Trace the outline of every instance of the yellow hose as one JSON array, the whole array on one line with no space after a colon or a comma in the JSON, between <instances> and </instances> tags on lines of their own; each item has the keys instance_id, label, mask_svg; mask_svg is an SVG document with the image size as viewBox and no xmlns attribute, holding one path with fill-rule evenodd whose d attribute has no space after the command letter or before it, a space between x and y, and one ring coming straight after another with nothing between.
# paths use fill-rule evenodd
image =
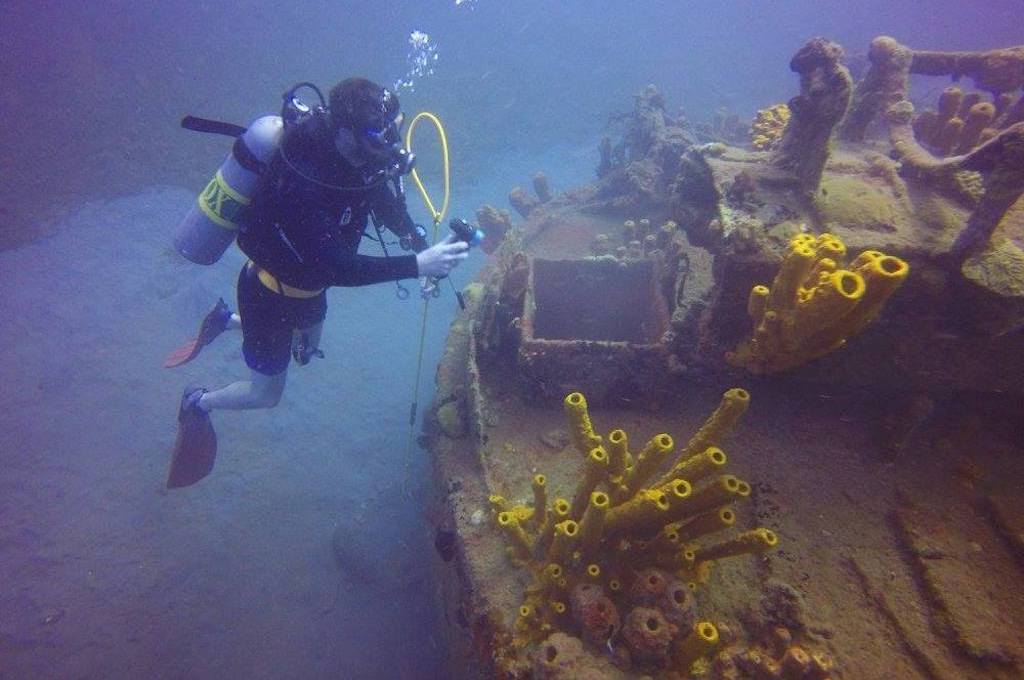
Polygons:
<instances>
[{"instance_id":1,"label":"yellow hose","mask_svg":"<svg viewBox=\"0 0 1024 680\"><path fill-rule=\"evenodd\" d=\"M437 116L428 112L420 112L411 121L406 133L406 149L411 152L414 129L419 121L424 118L432 122L437 130L442 151L444 196L440 212L436 209L415 168L410 173L421 196L433 219L432 243L437 243L438 227L449 207L450 193L450 165L447 138L442 124ZM415 435L415 425L418 409L418 396L422 371L422 365L427 324L429 298L423 300L423 309L418 349L417 362L409 422L410 426L407 449L406 474L406 486L408 486Z\"/></svg>"},{"instance_id":2,"label":"yellow hose","mask_svg":"<svg viewBox=\"0 0 1024 680\"><path fill-rule=\"evenodd\" d=\"M437 210L423 184L416 169L412 170L411 175L418 190L432 216L434 224L433 239L436 243L438 227L448 209L450 196L450 165L447 139L443 126L437 116L428 112L419 112L410 123L406 135L406 149L412 150L412 139L415 127L421 119L427 119L434 125L438 133L442 152L444 197L441 209Z\"/></svg>"}]
</instances>

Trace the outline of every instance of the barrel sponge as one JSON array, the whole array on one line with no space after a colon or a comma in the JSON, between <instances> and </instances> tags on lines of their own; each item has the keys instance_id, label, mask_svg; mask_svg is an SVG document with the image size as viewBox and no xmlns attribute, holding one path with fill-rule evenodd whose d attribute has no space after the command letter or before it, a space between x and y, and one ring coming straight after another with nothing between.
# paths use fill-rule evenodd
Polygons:
<instances>
[{"instance_id":1,"label":"barrel sponge","mask_svg":"<svg viewBox=\"0 0 1024 680\"><path fill-rule=\"evenodd\" d=\"M561 632L555 632L542 642L531 654L531 665L534 677L540 680L565 680L578 677L582 667L588 666L589 656L584 648L581 640Z\"/></svg>"},{"instance_id":2,"label":"barrel sponge","mask_svg":"<svg viewBox=\"0 0 1024 680\"><path fill-rule=\"evenodd\" d=\"M664 571L654 568L649 568L637 572L629 592L629 602L635 606L653 607L662 597L672 577Z\"/></svg>"},{"instance_id":3,"label":"barrel sponge","mask_svg":"<svg viewBox=\"0 0 1024 680\"><path fill-rule=\"evenodd\" d=\"M621 622L618 608L607 596L601 587L592 583L581 583L574 587L570 595L570 610L574 621L579 628L584 639L596 645L604 645L612 633L620 627Z\"/></svg>"},{"instance_id":4,"label":"barrel sponge","mask_svg":"<svg viewBox=\"0 0 1024 680\"><path fill-rule=\"evenodd\" d=\"M621 635L630 649L633 660L643 666L661 666L667 661L670 645L677 631L677 627L668 621L658 609L638 606L633 608L627 615L622 627Z\"/></svg>"},{"instance_id":5,"label":"barrel sponge","mask_svg":"<svg viewBox=\"0 0 1024 680\"><path fill-rule=\"evenodd\" d=\"M668 621L682 631L691 630L696 620L695 602L693 592L687 583L675 577L670 576L661 596L655 603L656 608L660 610Z\"/></svg>"}]
</instances>

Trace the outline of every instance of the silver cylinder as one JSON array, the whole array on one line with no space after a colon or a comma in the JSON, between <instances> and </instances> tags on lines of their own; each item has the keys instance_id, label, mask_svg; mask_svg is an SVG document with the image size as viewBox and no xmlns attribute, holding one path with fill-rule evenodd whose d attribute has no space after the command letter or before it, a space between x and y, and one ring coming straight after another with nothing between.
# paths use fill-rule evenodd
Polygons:
<instances>
[{"instance_id":1,"label":"silver cylinder","mask_svg":"<svg viewBox=\"0 0 1024 680\"><path fill-rule=\"evenodd\" d=\"M259 180L259 175L242 166L231 152L226 158L179 226L174 236L174 246L181 255L197 264L208 265L217 262L236 237L239 225L246 218L246 211ZM280 116L265 116L256 120L240 138L255 158L263 163L268 163L276 148L283 128Z\"/></svg>"}]
</instances>

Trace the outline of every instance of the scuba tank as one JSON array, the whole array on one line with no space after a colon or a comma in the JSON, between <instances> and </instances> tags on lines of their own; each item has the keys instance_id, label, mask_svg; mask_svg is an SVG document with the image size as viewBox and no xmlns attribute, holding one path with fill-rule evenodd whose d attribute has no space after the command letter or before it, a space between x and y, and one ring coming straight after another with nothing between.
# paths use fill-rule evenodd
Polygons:
<instances>
[{"instance_id":1,"label":"scuba tank","mask_svg":"<svg viewBox=\"0 0 1024 680\"><path fill-rule=\"evenodd\" d=\"M300 82L284 93L280 116L269 115L259 118L247 128L228 123L187 116L181 122L182 127L195 131L233 136L236 140L233 148L199 196L196 202L178 227L173 240L175 249L187 259L197 264L208 265L217 262L236 237L240 223L257 187L261 174L279 147L284 129L293 125L313 113L313 109L297 97L297 92L304 87L312 89L319 98L320 104L316 111L326 110L326 102L320 90L310 82Z\"/></svg>"},{"instance_id":2,"label":"scuba tank","mask_svg":"<svg viewBox=\"0 0 1024 680\"><path fill-rule=\"evenodd\" d=\"M173 240L175 249L183 256L196 264L207 265L217 262L236 237L240 222L259 181L259 172L270 159L277 148L283 128L282 117L270 115L259 118L245 130L232 125L219 126L206 124L214 122L188 117L181 124L189 129L227 134L241 130L232 149L178 227Z\"/></svg>"},{"instance_id":3,"label":"scuba tank","mask_svg":"<svg viewBox=\"0 0 1024 680\"><path fill-rule=\"evenodd\" d=\"M260 118L247 128L223 122L187 116L181 122L182 127L191 130L237 137L233 148L179 226L173 238L175 249L187 259L197 264L208 265L217 262L234 240L265 168L279 149L284 163L298 177L327 189L345 192L369 191L389 181L394 181L397 193L402 194L401 176L410 172L415 164L415 156L401 146L397 128L377 133L388 153L385 166L374 180L359 186L334 186L306 174L292 163L282 146L284 132L312 116L327 115L327 103L320 89L310 82L300 82L284 93L280 116L269 115ZM314 90L320 105L309 106L296 95L303 87Z\"/></svg>"}]
</instances>

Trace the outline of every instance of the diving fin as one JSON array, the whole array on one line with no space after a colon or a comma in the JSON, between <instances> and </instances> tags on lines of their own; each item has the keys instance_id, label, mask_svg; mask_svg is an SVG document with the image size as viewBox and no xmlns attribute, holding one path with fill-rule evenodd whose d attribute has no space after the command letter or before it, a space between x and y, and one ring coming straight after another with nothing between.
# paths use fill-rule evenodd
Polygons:
<instances>
[{"instance_id":1,"label":"diving fin","mask_svg":"<svg viewBox=\"0 0 1024 680\"><path fill-rule=\"evenodd\" d=\"M197 405L198 397L206 391L195 387L188 387L183 394L178 415L178 429L166 485L169 489L189 486L208 476L213 468L217 450L217 439L209 414Z\"/></svg>"},{"instance_id":2,"label":"diving fin","mask_svg":"<svg viewBox=\"0 0 1024 680\"><path fill-rule=\"evenodd\" d=\"M228 327L232 314L230 309L222 298L219 298L213 308L205 317L201 324L196 337L190 340L169 354L164 363L164 368L173 368L184 364L194 359L205 346L209 344Z\"/></svg>"}]
</instances>

